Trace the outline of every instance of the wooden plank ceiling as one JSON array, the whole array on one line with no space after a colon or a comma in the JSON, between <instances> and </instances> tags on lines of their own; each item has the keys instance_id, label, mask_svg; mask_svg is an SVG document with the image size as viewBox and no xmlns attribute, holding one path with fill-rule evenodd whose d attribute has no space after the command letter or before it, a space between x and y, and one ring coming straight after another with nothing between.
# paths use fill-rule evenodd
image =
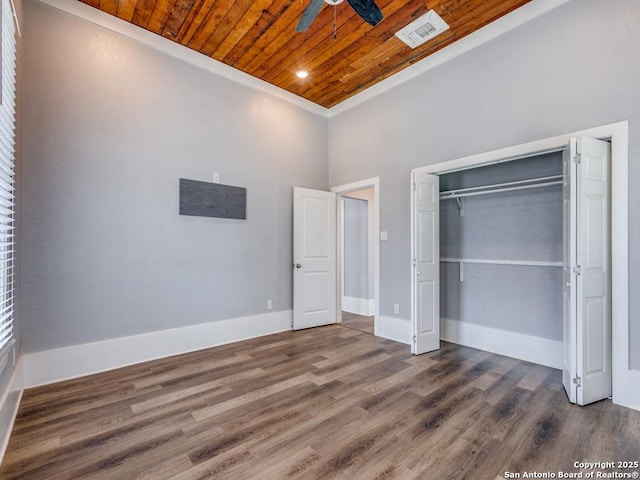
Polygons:
<instances>
[{"instance_id":1,"label":"wooden plank ceiling","mask_svg":"<svg viewBox=\"0 0 640 480\"><path fill-rule=\"evenodd\" d=\"M85 3L140 27L162 36L325 107L330 108L525 4L531 0L376 0L384 15L384 19L375 28L364 22L345 1L335 7L326 4L306 33L296 33L295 27L309 0L79 0ZM449 30L413 50L402 42L393 34L430 9L434 9L450 26ZM302 68L310 73L306 79L298 79L294 73ZM334 13L336 21L336 36L334 40Z\"/></svg>"}]
</instances>

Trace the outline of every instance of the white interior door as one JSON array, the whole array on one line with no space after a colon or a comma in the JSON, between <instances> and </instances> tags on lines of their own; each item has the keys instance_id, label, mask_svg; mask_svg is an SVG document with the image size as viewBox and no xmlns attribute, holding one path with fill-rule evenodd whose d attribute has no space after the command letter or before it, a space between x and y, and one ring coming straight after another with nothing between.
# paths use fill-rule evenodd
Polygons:
<instances>
[{"instance_id":1,"label":"white interior door","mask_svg":"<svg viewBox=\"0 0 640 480\"><path fill-rule=\"evenodd\" d=\"M439 251L439 177L436 175L414 172L413 199L413 227L414 231L413 248L413 289L414 293L412 315L413 334L412 343L412 353L419 354L439 349L440 345Z\"/></svg>"},{"instance_id":2,"label":"white interior door","mask_svg":"<svg viewBox=\"0 0 640 480\"><path fill-rule=\"evenodd\" d=\"M336 323L337 276L336 271L336 193L294 187L294 191L293 288L293 326L295 330Z\"/></svg>"},{"instance_id":3,"label":"white interior door","mask_svg":"<svg viewBox=\"0 0 640 480\"><path fill-rule=\"evenodd\" d=\"M565 371L563 375L563 382L571 401L582 406L611 396L612 369L611 360L611 292L609 192L610 146L608 142L582 137L571 140L569 147L569 165L566 169L570 180L564 182L570 193L564 192L568 202L565 230L569 230L569 238L565 248Z\"/></svg>"}]
</instances>

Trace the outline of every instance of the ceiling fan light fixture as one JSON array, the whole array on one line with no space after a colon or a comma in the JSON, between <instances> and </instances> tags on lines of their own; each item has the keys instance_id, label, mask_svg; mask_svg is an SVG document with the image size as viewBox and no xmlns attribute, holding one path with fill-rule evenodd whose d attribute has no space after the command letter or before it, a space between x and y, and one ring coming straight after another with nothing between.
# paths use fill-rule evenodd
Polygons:
<instances>
[{"instance_id":1,"label":"ceiling fan light fixture","mask_svg":"<svg viewBox=\"0 0 640 480\"><path fill-rule=\"evenodd\" d=\"M384 17L383 13L376 4L374 0L347 0L348 3L363 20L372 26L376 26ZM308 5L302 14L296 27L296 31L301 33L306 31L314 20L318 15L325 4L336 7L335 6L343 2L345 0L310 0ZM334 8L334 38L335 40L336 20L336 12Z\"/></svg>"},{"instance_id":2,"label":"ceiling fan light fixture","mask_svg":"<svg viewBox=\"0 0 640 480\"><path fill-rule=\"evenodd\" d=\"M310 73L306 70L297 70L295 74L298 78L303 79L307 78L309 74Z\"/></svg>"}]
</instances>

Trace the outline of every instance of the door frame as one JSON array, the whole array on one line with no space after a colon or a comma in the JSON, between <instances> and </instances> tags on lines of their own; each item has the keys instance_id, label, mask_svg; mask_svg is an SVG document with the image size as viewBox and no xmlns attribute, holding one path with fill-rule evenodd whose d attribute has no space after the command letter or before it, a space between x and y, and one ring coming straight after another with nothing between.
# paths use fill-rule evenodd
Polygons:
<instances>
[{"instance_id":1,"label":"door frame","mask_svg":"<svg viewBox=\"0 0 640 480\"><path fill-rule=\"evenodd\" d=\"M611 270L612 344L612 398L614 403L629 406L636 403L638 393L630 390L630 383L637 379L637 374L629 368L629 324L628 219L628 151L629 131L628 120L574 132L568 133L527 143L416 168L412 172L443 174L459 170L520 159L563 150L573 137L586 136L611 142ZM413 226L410 246L414 249Z\"/></svg>"},{"instance_id":2,"label":"door frame","mask_svg":"<svg viewBox=\"0 0 640 480\"><path fill-rule=\"evenodd\" d=\"M373 266L374 270L373 274L374 290L374 335L380 336L380 238L379 234L380 218L380 177L373 177L371 178L333 187L329 190L335 193L339 196L356 191L371 188L373 189L373 237L372 241L373 245ZM342 248L337 248L337 266L336 270L337 274L337 320L339 324L342 320L342 277L341 272L343 267L342 256ZM337 237L339 241L343 234L343 221L342 210L339 206L337 209Z\"/></svg>"}]
</instances>

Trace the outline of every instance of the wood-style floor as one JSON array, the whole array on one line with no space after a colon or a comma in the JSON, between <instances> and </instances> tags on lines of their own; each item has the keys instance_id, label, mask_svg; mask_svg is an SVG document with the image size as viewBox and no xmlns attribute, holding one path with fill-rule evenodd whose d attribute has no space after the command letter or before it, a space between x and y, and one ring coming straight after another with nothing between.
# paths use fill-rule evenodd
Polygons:
<instances>
[{"instance_id":1,"label":"wood-style floor","mask_svg":"<svg viewBox=\"0 0 640 480\"><path fill-rule=\"evenodd\" d=\"M493 480L512 472L576 472L574 461L640 460L640 413L603 401L584 408L569 404L562 390L559 371L445 342L441 351L412 357L407 346L336 325L297 332L288 332L143 364L26 391L0 474L1 479L116 479L245 479L459 479Z\"/></svg>"},{"instance_id":2,"label":"wood-style floor","mask_svg":"<svg viewBox=\"0 0 640 480\"><path fill-rule=\"evenodd\" d=\"M342 313L342 326L345 327L350 328L366 333L373 335L374 333L374 316L366 316L344 311Z\"/></svg>"}]
</instances>

